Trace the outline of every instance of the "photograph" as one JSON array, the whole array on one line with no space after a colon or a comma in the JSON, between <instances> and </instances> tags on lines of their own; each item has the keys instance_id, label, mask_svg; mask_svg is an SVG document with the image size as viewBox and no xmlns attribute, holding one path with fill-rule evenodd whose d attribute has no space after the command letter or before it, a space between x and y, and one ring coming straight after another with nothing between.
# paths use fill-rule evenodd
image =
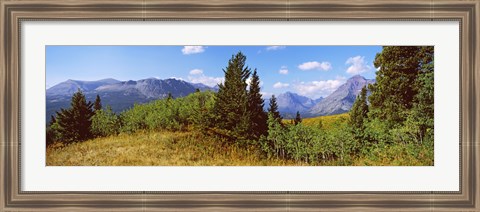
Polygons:
<instances>
[{"instance_id":1,"label":"photograph","mask_svg":"<svg viewBox=\"0 0 480 212\"><path fill-rule=\"evenodd\" d=\"M101 45L46 45L45 50L46 88L46 166L434 166L434 46L267 46L251 45L223 46Z\"/></svg>"}]
</instances>

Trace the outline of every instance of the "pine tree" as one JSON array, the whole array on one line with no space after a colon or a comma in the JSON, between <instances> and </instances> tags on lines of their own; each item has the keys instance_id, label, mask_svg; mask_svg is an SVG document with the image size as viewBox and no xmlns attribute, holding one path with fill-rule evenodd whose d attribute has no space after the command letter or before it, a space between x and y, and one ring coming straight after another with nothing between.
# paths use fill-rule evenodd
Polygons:
<instances>
[{"instance_id":1,"label":"pine tree","mask_svg":"<svg viewBox=\"0 0 480 212\"><path fill-rule=\"evenodd\" d=\"M99 95L97 95L95 100L93 108L94 108L94 111L97 111L102 109L102 107L101 100Z\"/></svg>"},{"instance_id":2,"label":"pine tree","mask_svg":"<svg viewBox=\"0 0 480 212\"><path fill-rule=\"evenodd\" d=\"M264 107L264 101L260 92L260 80L258 75L256 69L255 69L252 75L249 87L248 96L248 111L250 115L250 124L251 122L250 130L250 134L254 138L258 138L262 135L266 135L267 131L267 115L263 109Z\"/></svg>"},{"instance_id":3,"label":"pine tree","mask_svg":"<svg viewBox=\"0 0 480 212\"><path fill-rule=\"evenodd\" d=\"M228 65L223 71L225 75L225 81L221 84L219 84L219 90L216 96L216 101L214 107L214 113L216 117L215 125L221 129L229 131L235 138L244 137L248 133L249 125L248 127L250 117L248 114L248 97L246 80L250 75L250 69L245 66L246 57L240 52L232 56L228 63Z\"/></svg>"},{"instance_id":4,"label":"pine tree","mask_svg":"<svg viewBox=\"0 0 480 212\"><path fill-rule=\"evenodd\" d=\"M56 119L54 115L51 115L51 118L48 124L48 126L50 126L54 124L55 122L56 124Z\"/></svg>"},{"instance_id":5,"label":"pine tree","mask_svg":"<svg viewBox=\"0 0 480 212\"><path fill-rule=\"evenodd\" d=\"M367 92L366 86L364 86L355 101L350 111L350 123L354 129L364 130L364 122L367 120L368 116L368 105L366 100Z\"/></svg>"},{"instance_id":6,"label":"pine tree","mask_svg":"<svg viewBox=\"0 0 480 212\"><path fill-rule=\"evenodd\" d=\"M299 111L297 111L296 116L294 120L294 125L297 125L302 122L302 119L300 114Z\"/></svg>"},{"instance_id":7,"label":"pine tree","mask_svg":"<svg viewBox=\"0 0 480 212\"><path fill-rule=\"evenodd\" d=\"M371 90L371 94L369 98L372 108L371 112L373 117L378 118L384 122L390 127L403 123L414 103L414 98L418 91L416 88L416 80L421 72L422 67L426 64L432 63L433 57L433 47L415 46L387 46L382 48L382 52L376 55L374 63L375 67L379 69L376 74L376 83L369 86L369 90Z\"/></svg>"},{"instance_id":8,"label":"pine tree","mask_svg":"<svg viewBox=\"0 0 480 212\"><path fill-rule=\"evenodd\" d=\"M366 138L364 134L365 129L365 125L368 119L368 110L369 112L367 101L367 90L366 86L364 86L355 101L349 113L350 114L350 118L349 122L352 127L352 131L355 138L360 142L365 142Z\"/></svg>"},{"instance_id":9,"label":"pine tree","mask_svg":"<svg viewBox=\"0 0 480 212\"><path fill-rule=\"evenodd\" d=\"M417 79L416 83L417 93L414 99L414 104L407 119L405 123L405 127L409 129L414 134L416 138L418 143L423 143L426 137L433 140L434 122L434 82L433 61L431 64L427 64L423 66L422 72Z\"/></svg>"},{"instance_id":10,"label":"pine tree","mask_svg":"<svg viewBox=\"0 0 480 212\"><path fill-rule=\"evenodd\" d=\"M271 100L270 98L268 113L271 113L274 119L278 121L279 122L281 122L282 118L278 110L278 106L275 95L272 95Z\"/></svg>"},{"instance_id":11,"label":"pine tree","mask_svg":"<svg viewBox=\"0 0 480 212\"><path fill-rule=\"evenodd\" d=\"M57 111L57 122L59 126L58 130L61 136L61 140L66 143L73 142L82 141L91 138L92 134L90 130L91 123L91 119L95 112L92 109L93 104L89 101L87 104L84 94L79 89L72 97L70 108L66 109L62 108L60 112Z\"/></svg>"}]
</instances>

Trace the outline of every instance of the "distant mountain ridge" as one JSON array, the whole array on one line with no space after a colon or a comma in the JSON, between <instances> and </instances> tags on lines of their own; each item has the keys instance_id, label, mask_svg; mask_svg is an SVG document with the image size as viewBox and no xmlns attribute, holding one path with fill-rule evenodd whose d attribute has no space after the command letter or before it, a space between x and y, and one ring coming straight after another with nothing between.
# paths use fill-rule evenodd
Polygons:
<instances>
[{"instance_id":1,"label":"distant mountain ridge","mask_svg":"<svg viewBox=\"0 0 480 212\"><path fill-rule=\"evenodd\" d=\"M290 92L286 92L286 93L279 94L277 98L278 109L281 114L284 118L294 118L296 114L297 111L301 113L302 114L309 110L310 108L319 102L324 98L320 97L319 99L314 100L310 98L294 93Z\"/></svg>"},{"instance_id":2,"label":"distant mountain ridge","mask_svg":"<svg viewBox=\"0 0 480 212\"><path fill-rule=\"evenodd\" d=\"M94 101L97 95L99 95L104 106L110 105L115 112L120 112L131 107L136 103L139 104L148 102L154 100L166 98L169 93L175 98L185 96L196 91L196 89L203 91L210 90L215 91L218 89L199 83L190 83L182 80L170 78L164 79L148 78L148 79L121 81L110 78L94 81L68 80L58 84L46 90L46 103L47 109L46 114L47 120L58 111L62 108L68 108L71 100L71 96L80 89L85 94L87 101Z\"/></svg>"},{"instance_id":3,"label":"distant mountain ridge","mask_svg":"<svg viewBox=\"0 0 480 212\"><path fill-rule=\"evenodd\" d=\"M345 113L349 111L353 105L362 88L368 84L376 83L374 79L366 79L358 74L349 79L332 93L324 98L313 99L290 92L280 94L276 97L279 111L284 118L290 119L295 117L297 110L301 115L303 117L312 117L330 115ZM268 108L269 99L265 99L265 109Z\"/></svg>"},{"instance_id":4,"label":"distant mountain ridge","mask_svg":"<svg viewBox=\"0 0 480 212\"><path fill-rule=\"evenodd\" d=\"M174 79L168 79L162 80L153 78L149 78L136 81L131 80L119 83L102 85L96 88L95 92L102 94L103 93L119 92L130 93L136 93L136 95L142 96L148 99L159 99L167 97L169 93L174 97L180 97L185 96L191 93L195 92L196 88L193 84L180 80Z\"/></svg>"},{"instance_id":5,"label":"distant mountain ridge","mask_svg":"<svg viewBox=\"0 0 480 212\"><path fill-rule=\"evenodd\" d=\"M106 78L108 79L104 79L95 81L88 81L72 80L70 79L66 81L53 86L46 90L47 97L48 96L53 96L72 95L79 89L83 92L88 92L93 90L101 86L106 85L113 84L121 82L120 81L110 78Z\"/></svg>"},{"instance_id":6,"label":"distant mountain ridge","mask_svg":"<svg viewBox=\"0 0 480 212\"><path fill-rule=\"evenodd\" d=\"M359 94L362 88L367 85L375 83L375 80L371 79L366 79L360 75L356 75L347 80L347 82L341 86L331 94L319 102L308 110L304 115L311 117L312 116L317 116L338 114L348 112L351 108L356 98Z\"/></svg>"}]
</instances>

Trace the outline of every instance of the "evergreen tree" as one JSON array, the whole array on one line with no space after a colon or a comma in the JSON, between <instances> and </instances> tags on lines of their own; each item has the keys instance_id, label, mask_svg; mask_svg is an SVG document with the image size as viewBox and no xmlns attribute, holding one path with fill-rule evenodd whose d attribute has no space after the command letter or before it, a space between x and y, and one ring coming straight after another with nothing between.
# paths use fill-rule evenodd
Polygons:
<instances>
[{"instance_id":1,"label":"evergreen tree","mask_svg":"<svg viewBox=\"0 0 480 212\"><path fill-rule=\"evenodd\" d=\"M245 137L248 132L250 117L248 113L248 100L247 85L246 81L250 74L250 69L245 66L246 57L239 51L237 54L232 56L228 63L228 66L223 71L225 75L225 82L219 85L219 89L216 97L216 101L214 107L214 111L216 118L216 126L227 131L231 132L232 136L239 138L240 137Z\"/></svg>"},{"instance_id":2,"label":"evergreen tree","mask_svg":"<svg viewBox=\"0 0 480 212\"><path fill-rule=\"evenodd\" d=\"M267 131L267 115L263 109L264 107L264 101L260 92L260 80L256 70L254 70L251 79L249 87L248 96L248 111L250 115L250 124L251 122L250 130L250 134L254 138L258 138L262 135L266 135Z\"/></svg>"},{"instance_id":3,"label":"evergreen tree","mask_svg":"<svg viewBox=\"0 0 480 212\"><path fill-rule=\"evenodd\" d=\"M294 120L294 125L297 125L302 122L302 119L300 114L299 111L297 111L296 116Z\"/></svg>"},{"instance_id":4,"label":"evergreen tree","mask_svg":"<svg viewBox=\"0 0 480 212\"><path fill-rule=\"evenodd\" d=\"M376 55L374 63L375 67L379 69L376 74L376 83L370 85L371 95L369 98L372 108L372 116L384 121L390 127L403 123L414 103L414 98L418 91L416 87L416 80L421 72L422 67L426 64L432 63L433 59L433 47L413 46L387 46L382 48L382 52Z\"/></svg>"},{"instance_id":5,"label":"evergreen tree","mask_svg":"<svg viewBox=\"0 0 480 212\"><path fill-rule=\"evenodd\" d=\"M364 130L364 122L367 120L368 116L368 112L367 97L367 91L366 87L367 86L363 87L359 95L356 99L350 111L350 123L354 129Z\"/></svg>"},{"instance_id":6,"label":"evergreen tree","mask_svg":"<svg viewBox=\"0 0 480 212\"><path fill-rule=\"evenodd\" d=\"M169 101L173 99L173 94L172 96L171 92L168 93L167 101Z\"/></svg>"},{"instance_id":7,"label":"evergreen tree","mask_svg":"<svg viewBox=\"0 0 480 212\"><path fill-rule=\"evenodd\" d=\"M278 120L276 121L281 122L282 118L278 110L278 106L275 95L272 95L271 100L270 98L268 113L271 113L273 117L273 119Z\"/></svg>"},{"instance_id":8,"label":"evergreen tree","mask_svg":"<svg viewBox=\"0 0 480 212\"><path fill-rule=\"evenodd\" d=\"M361 91L359 95L356 99L349 113L350 114L350 118L349 122L352 127L352 131L355 138L360 142L365 142L366 138L364 134L365 128L365 123L367 122L368 118L368 110L369 112L367 101L367 90L366 86L364 86Z\"/></svg>"},{"instance_id":9,"label":"evergreen tree","mask_svg":"<svg viewBox=\"0 0 480 212\"><path fill-rule=\"evenodd\" d=\"M430 64L426 64L422 70L422 72L417 79L416 84L418 90L416 95L414 99L414 104L407 119L405 123L405 127L414 135L418 143L422 143L426 138L433 139L434 123L434 81L433 62Z\"/></svg>"},{"instance_id":10,"label":"evergreen tree","mask_svg":"<svg viewBox=\"0 0 480 212\"><path fill-rule=\"evenodd\" d=\"M87 104L84 94L79 89L72 97L70 108L66 109L62 108L60 112L57 111L57 122L59 126L58 130L61 136L61 140L66 143L73 142L82 141L91 138L92 134L90 130L91 123L91 119L95 112L92 109L93 104L89 101Z\"/></svg>"},{"instance_id":11,"label":"evergreen tree","mask_svg":"<svg viewBox=\"0 0 480 212\"><path fill-rule=\"evenodd\" d=\"M48 124L48 126L50 126L54 124L55 122L56 124L56 119L54 115L51 115L51 118Z\"/></svg>"},{"instance_id":12,"label":"evergreen tree","mask_svg":"<svg viewBox=\"0 0 480 212\"><path fill-rule=\"evenodd\" d=\"M94 111L97 111L102 109L102 107L101 100L99 95L97 95L95 100L93 108L94 108Z\"/></svg>"}]
</instances>

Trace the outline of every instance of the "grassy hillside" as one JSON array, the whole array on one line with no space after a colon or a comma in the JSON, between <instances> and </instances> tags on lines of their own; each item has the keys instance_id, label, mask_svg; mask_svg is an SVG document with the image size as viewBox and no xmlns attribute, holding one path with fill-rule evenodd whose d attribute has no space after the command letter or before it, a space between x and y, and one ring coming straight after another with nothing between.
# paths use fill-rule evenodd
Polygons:
<instances>
[{"instance_id":1,"label":"grassy hillside","mask_svg":"<svg viewBox=\"0 0 480 212\"><path fill-rule=\"evenodd\" d=\"M207 166L254 166L277 165L307 165L302 163L295 163L294 161L273 159L269 160L263 158L261 152L253 148L249 149L240 147L233 145L222 145L223 142L219 139L204 136L199 133L189 132L165 132L141 132L130 135L126 134L121 134L117 136L98 138L79 143L75 143L64 146L50 147L47 150L47 166Z\"/></svg>"},{"instance_id":2,"label":"grassy hillside","mask_svg":"<svg viewBox=\"0 0 480 212\"><path fill-rule=\"evenodd\" d=\"M239 146L213 136L209 136L193 131L182 132L160 131L143 131L132 134L123 133L116 136L102 137L68 145L58 144L47 147L47 166L303 166L308 165L327 166L346 165L340 159L327 161L323 161L319 164L310 164L299 161L271 158L267 159L261 151L253 145L249 147ZM369 155L352 155L349 165L389 166L394 165L433 165L433 152L427 147L420 147L409 144L399 144L388 146L374 146ZM326 116L304 119L302 123L308 126L320 126L324 129L333 129L336 124L348 121L348 114L340 114L338 115ZM283 120L288 124L291 120Z\"/></svg>"}]
</instances>

